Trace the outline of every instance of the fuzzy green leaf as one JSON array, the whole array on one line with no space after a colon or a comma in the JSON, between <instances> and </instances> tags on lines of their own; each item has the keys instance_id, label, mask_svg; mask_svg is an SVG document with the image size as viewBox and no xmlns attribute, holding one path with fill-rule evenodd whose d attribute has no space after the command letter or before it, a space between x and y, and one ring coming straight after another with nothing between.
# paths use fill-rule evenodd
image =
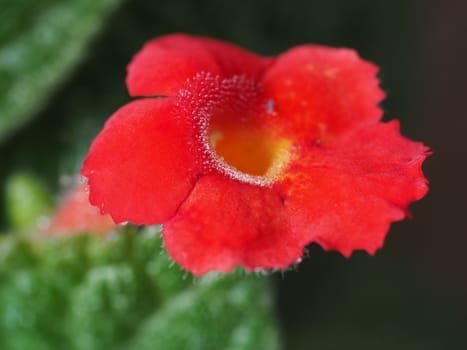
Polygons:
<instances>
[{"instance_id":1,"label":"fuzzy green leaf","mask_svg":"<svg viewBox=\"0 0 467 350\"><path fill-rule=\"evenodd\" d=\"M148 230L141 232L128 228L111 237L103 238L82 235L67 238L49 239L10 235L0 239L0 348L5 350L22 349L81 349L92 350L109 349L128 350L132 349L197 350L221 349L234 350L272 350L278 348L278 337L271 309L271 299L264 279L238 272L230 275L212 274L196 280L172 262L163 249L159 232Z\"/></svg>"}]
</instances>

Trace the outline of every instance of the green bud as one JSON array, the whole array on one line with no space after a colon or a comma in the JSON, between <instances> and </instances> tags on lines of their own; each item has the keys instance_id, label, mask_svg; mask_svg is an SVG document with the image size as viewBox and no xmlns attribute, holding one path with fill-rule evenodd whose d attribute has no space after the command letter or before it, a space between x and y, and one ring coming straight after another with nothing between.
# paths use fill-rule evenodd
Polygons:
<instances>
[{"instance_id":1,"label":"green bud","mask_svg":"<svg viewBox=\"0 0 467 350\"><path fill-rule=\"evenodd\" d=\"M29 228L33 228L34 226L38 225L40 218L50 214L53 208L53 202L50 194L45 188L43 184L36 178L30 175L24 174L16 174L9 177L6 183L5 196L5 203L7 219L10 226L13 230L24 231Z\"/></svg>"}]
</instances>

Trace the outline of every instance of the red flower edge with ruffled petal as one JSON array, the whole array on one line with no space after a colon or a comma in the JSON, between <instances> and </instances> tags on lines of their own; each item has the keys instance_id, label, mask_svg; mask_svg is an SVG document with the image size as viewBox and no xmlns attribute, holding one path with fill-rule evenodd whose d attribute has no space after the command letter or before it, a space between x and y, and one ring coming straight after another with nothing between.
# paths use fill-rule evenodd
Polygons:
<instances>
[{"instance_id":1,"label":"red flower edge with ruffled petal","mask_svg":"<svg viewBox=\"0 0 467 350\"><path fill-rule=\"evenodd\" d=\"M258 268L281 269L293 264L302 257L304 247L313 242L348 256L358 248L373 254L381 246L391 223L407 216L409 203L423 197L427 191L427 182L420 168L429 151L423 144L401 137L398 122L380 123L382 112L378 105L385 95L378 87L377 66L362 59L352 50L310 45L296 47L274 58L260 57L232 45L211 39L176 34L155 39L144 46L129 65L127 83L131 95L146 96L123 107L110 118L91 146L81 172L88 179L91 203L118 222L129 221L138 224L162 224L165 243L171 257L197 276L213 270L227 272L239 264L251 271Z\"/></svg>"}]
</instances>

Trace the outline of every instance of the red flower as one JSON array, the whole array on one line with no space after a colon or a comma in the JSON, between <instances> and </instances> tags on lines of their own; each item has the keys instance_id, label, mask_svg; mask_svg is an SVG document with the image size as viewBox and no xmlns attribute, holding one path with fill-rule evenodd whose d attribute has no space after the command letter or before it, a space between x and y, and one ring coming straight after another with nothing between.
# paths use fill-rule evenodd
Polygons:
<instances>
[{"instance_id":1,"label":"red flower","mask_svg":"<svg viewBox=\"0 0 467 350\"><path fill-rule=\"evenodd\" d=\"M420 167L428 152L426 147L401 136L398 122L380 123L382 112L378 105L385 95L378 87L377 66L363 60L352 50L309 45L296 47L274 58L261 57L220 41L183 35L170 35L148 42L129 64L127 82L131 96L149 97L131 102L116 112L108 121L93 143L82 170L90 184L90 201L118 222L128 221L138 224L163 224L163 234L166 246L173 259L198 276L212 270L227 272L239 263L249 270L260 268L285 268L302 257L304 246L317 241L323 248L338 250L347 257L356 249L363 249L372 254L381 246L391 223L407 216L409 203L424 196L427 191L427 184Z\"/></svg>"},{"instance_id":2,"label":"red flower","mask_svg":"<svg viewBox=\"0 0 467 350\"><path fill-rule=\"evenodd\" d=\"M96 234L104 235L109 233L115 229L116 225L108 215L101 215L97 208L89 204L89 196L86 183L78 185L68 193L64 200L50 219L50 222L44 230L44 234L49 235L69 235L86 232Z\"/></svg>"}]
</instances>

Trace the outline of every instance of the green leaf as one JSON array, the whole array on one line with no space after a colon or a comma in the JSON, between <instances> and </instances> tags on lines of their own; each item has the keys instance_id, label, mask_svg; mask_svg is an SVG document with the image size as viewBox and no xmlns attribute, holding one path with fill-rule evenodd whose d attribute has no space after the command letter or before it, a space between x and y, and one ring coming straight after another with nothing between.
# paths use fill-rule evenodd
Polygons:
<instances>
[{"instance_id":1,"label":"green leaf","mask_svg":"<svg viewBox=\"0 0 467 350\"><path fill-rule=\"evenodd\" d=\"M0 18L0 92L0 143L11 132L25 123L37 113L71 70L84 56L90 40L103 25L107 16L121 0L76 0L72 1L46 0L29 1L25 0L3 0L1 5Z\"/></svg>"},{"instance_id":2,"label":"green leaf","mask_svg":"<svg viewBox=\"0 0 467 350\"><path fill-rule=\"evenodd\" d=\"M159 230L150 229L140 232L130 227L108 238L81 235L64 238L44 239L10 235L0 239L0 348L5 350L22 349L84 349L89 350L108 349L129 350L133 349L196 350L222 349L231 350L273 350L278 348L278 336L272 310L272 305L266 279L239 272L229 275L211 274L197 280L173 263L162 248L162 242Z\"/></svg>"}]
</instances>

